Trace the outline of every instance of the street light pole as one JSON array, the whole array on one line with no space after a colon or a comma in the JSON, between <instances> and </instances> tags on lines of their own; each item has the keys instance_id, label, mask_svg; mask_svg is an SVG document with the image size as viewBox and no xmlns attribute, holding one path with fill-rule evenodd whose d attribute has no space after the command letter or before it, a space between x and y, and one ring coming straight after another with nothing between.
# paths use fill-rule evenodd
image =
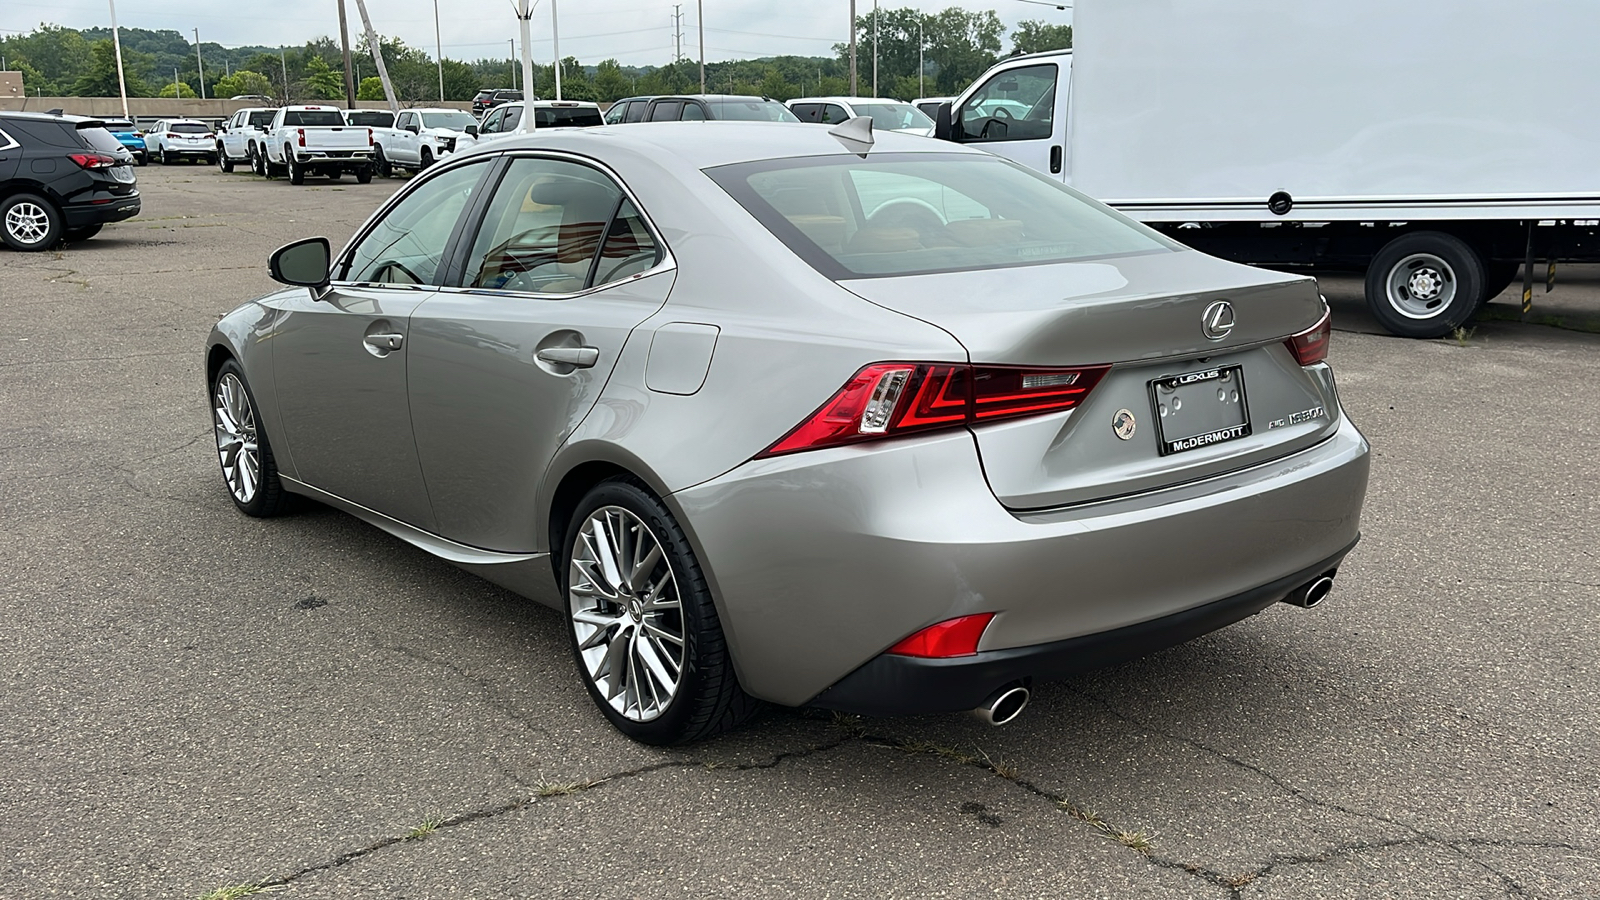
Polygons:
<instances>
[{"instance_id":1,"label":"street light pole","mask_svg":"<svg viewBox=\"0 0 1600 900\"><path fill-rule=\"evenodd\" d=\"M874 0L873 17L873 90L871 95L875 98L879 96L878 69L879 54L878 50L879 42L879 11L878 0Z\"/></svg>"},{"instance_id":2,"label":"street light pole","mask_svg":"<svg viewBox=\"0 0 1600 900\"><path fill-rule=\"evenodd\" d=\"M515 39L508 39L508 45L511 51L509 56L512 78L512 90L517 89L516 58L516 48Z\"/></svg>"},{"instance_id":3,"label":"street light pole","mask_svg":"<svg viewBox=\"0 0 1600 900\"><path fill-rule=\"evenodd\" d=\"M703 15L703 0L697 0L697 15L699 36L700 90L701 95L706 94L705 55L705 49Z\"/></svg>"},{"instance_id":4,"label":"street light pole","mask_svg":"<svg viewBox=\"0 0 1600 900\"><path fill-rule=\"evenodd\" d=\"M200 49L200 41L197 26L194 30L197 60L197 68L199 80L199 99L206 100L205 93L203 66Z\"/></svg>"},{"instance_id":5,"label":"street light pole","mask_svg":"<svg viewBox=\"0 0 1600 900\"><path fill-rule=\"evenodd\" d=\"M130 118L128 109L124 70L121 54L119 31L116 20L114 0L108 0L113 34L114 51L116 58L116 67L124 119Z\"/></svg>"},{"instance_id":6,"label":"street light pole","mask_svg":"<svg viewBox=\"0 0 1600 900\"><path fill-rule=\"evenodd\" d=\"M858 96L857 38L857 21L855 0L850 0L850 28L849 69L850 91L851 96Z\"/></svg>"},{"instance_id":7,"label":"street light pole","mask_svg":"<svg viewBox=\"0 0 1600 900\"><path fill-rule=\"evenodd\" d=\"M919 97L926 96L924 85L925 62L924 61L925 41L923 33L923 22L920 11L918 22L919 30Z\"/></svg>"},{"instance_id":8,"label":"street light pole","mask_svg":"<svg viewBox=\"0 0 1600 900\"><path fill-rule=\"evenodd\" d=\"M523 90L524 94L523 112L519 126L520 133L529 133L535 129L534 110L531 104L533 95L531 91L533 80L531 46L530 41L530 22L533 10L530 0L519 0L516 13L519 20Z\"/></svg>"},{"instance_id":9,"label":"street light pole","mask_svg":"<svg viewBox=\"0 0 1600 900\"><path fill-rule=\"evenodd\" d=\"M434 12L436 36L436 61L438 69L439 87L439 98L442 103L445 99L444 82L442 66L442 46L440 32L438 5L438 0L434 0Z\"/></svg>"},{"instance_id":10,"label":"street light pole","mask_svg":"<svg viewBox=\"0 0 1600 900\"><path fill-rule=\"evenodd\" d=\"M559 29L557 17L557 0L551 0L553 44L553 63L555 91L555 98L558 102L563 99L562 92L562 59L559 52Z\"/></svg>"}]
</instances>

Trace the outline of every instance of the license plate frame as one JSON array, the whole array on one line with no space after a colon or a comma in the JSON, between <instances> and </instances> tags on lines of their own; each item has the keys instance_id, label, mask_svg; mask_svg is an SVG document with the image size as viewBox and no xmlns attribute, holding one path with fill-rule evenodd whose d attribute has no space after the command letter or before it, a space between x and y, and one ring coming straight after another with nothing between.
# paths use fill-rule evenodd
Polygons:
<instances>
[{"instance_id":1,"label":"license plate frame","mask_svg":"<svg viewBox=\"0 0 1600 900\"><path fill-rule=\"evenodd\" d=\"M1158 449L1162 457L1249 437L1252 432L1243 366L1230 365L1198 370L1152 380L1148 384L1152 414L1157 426ZM1193 413L1182 416L1185 421L1199 423L1176 428L1180 432L1176 437L1169 434L1176 424L1185 403L1193 407L1197 404L1221 407L1220 411L1207 411L1197 416ZM1236 405L1238 417L1231 416L1228 411ZM1171 407L1174 399L1179 401L1176 408Z\"/></svg>"}]
</instances>

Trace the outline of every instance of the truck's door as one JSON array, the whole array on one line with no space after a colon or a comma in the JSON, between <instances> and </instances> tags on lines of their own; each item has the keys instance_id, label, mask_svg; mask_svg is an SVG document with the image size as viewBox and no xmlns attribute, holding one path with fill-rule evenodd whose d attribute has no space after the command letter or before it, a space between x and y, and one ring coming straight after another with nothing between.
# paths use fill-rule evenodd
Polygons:
<instances>
[{"instance_id":1,"label":"truck's door","mask_svg":"<svg viewBox=\"0 0 1600 900\"><path fill-rule=\"evenodd\" d=\"M1066 105L1069 70L1066 58L1061 61L1021 64L994 72L961 98L952 109L952 139L977 146L1063 180L1067 171L1066 150Z\"/></svg>"}]
</instances>

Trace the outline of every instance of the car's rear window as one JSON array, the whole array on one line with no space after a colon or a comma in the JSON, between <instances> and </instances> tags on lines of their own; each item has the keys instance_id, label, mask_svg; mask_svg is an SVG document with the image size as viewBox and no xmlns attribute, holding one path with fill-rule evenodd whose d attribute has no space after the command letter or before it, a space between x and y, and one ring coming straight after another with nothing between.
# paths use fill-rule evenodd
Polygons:
<instances>
[{"instance_id":1,"label":"car's rear window","mask_svg":"<svg viewBox=\"0 0 1600 900\"><path fill-rule=\"evenodd\" d=\"M184 123L180 122L170 124L167 129L170 133L204 135L212 130L207 126L200 123Z\"/></svg>"},{"instance_id":2,"label":"car's rear window","mask_svg":"<svg viewBox=\"0 0 1600 900\"><path fill-rule=\"evenodd\" d=\"M355 126L380 127L384 128L393 127L395 119L394 114L390 112L372 110L374 111L350 111L346 113L346 119L350 125Z\"/></svg>"},{"instance_id":3,"label":"car's rear window","mask_svg":"<svg viewBox=\"0 0 1600 900\"><path fill-rule=\"evenodd\" d=\"M775 101L751 100L723 100L712 98L705 101L712 112L713 117L722 120L796 122L801 121L785 105Z\"/></svg>"},{"instance_id":4,"label":"car's rear window","mask_svg":"<svg viewBox=\"0 0 1600 900\"><path fill-rule=\"evenodd\" d=\"M271 122L275 115L276 110L260 110L262 111L252 112L248 117L248 125L253 126L266 126Z\"/></svg>"},{"instance_id":5,"label":"car's rear window","mask_svg":"<svg viewBox=\"0 0 1600 900\"><path fill-rule=\"evenodd\" d=\"M123 133L136 131L136 129L132 122L127 120L105 120L104 125L105 129L114 133Z\"/></svg>"},{"instance_id":6,"label":"car's rear window","mask_svg":"<svg viewBox=\"0 0 1600 900\"><path fill-rule=\"evenodd\" d=\"M323 127L328 126L342 126L346 124L340 112L336 110L291 110L284 113L284 125L291 126Z\"/></svg>"},{"instance_id":7,"label":"car's rear window","mask_svg":"<svg viewBox=\"0 0 1600 900\"><path fill-rule=\"evenodd\" d=\"M124 150L124 146L118 138L105 128L101 127L78 128L78 133L92 149L103 152L118 152Z\"/></svg>"},{"instance_id":8,"label":"car's rear window","mask_svg":"<svg viewBox=\"0 0 1600 900\"><path fill-rule=\"evenodd\" d=\"M584 127L602 125L603 120L597 108L535 108L535 128L558 127Z\"/></svg>"},{"instance_id":9,"label":"car's rear window","mask_svg":"<svg viewBox=\"0 0 1600 900\"><path fill-rule=\"evenodd\" d=\"M893 276L1065 262L1178 249L1171 241L1057 182L1003 159L969 154L884 153L861 158L853 155L770 160L711 168L706 173L797 254L830 278Z\"/></svg>"}]
</instances>

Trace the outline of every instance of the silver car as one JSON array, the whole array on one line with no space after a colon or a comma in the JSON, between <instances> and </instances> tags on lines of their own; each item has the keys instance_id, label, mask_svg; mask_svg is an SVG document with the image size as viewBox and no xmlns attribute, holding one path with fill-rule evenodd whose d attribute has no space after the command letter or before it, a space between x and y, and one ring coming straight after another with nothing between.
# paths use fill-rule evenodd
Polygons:
<instances>
[{"instance_id":1,"label":"silver car","mask_svg":"<svg viewBox=\"0 0 1600 900\"><path fill-rule=\"evenodd\" d=\"M538 132L479 146L425 172L383 206L336 257L319 237L280 248L270 266L285 288L228 313L207 339L206 369L223 478L235 504L249 516L279 514L294 493L337 507L450 562L564 612L578 670L600 710L626 735L652 744L698 740L741 722L763 701L879 715L970 710L998 723L1018 714L1031 685L1161 648L1243 619L1279 601L1314 606L1358 536L1369 445L1342 412L1328 364L1329 314L1311 279L1233 265L1185 248L1040 175L983 152L898 134L869 135L859 120L836 130L770 123L667 123Z\"/></svg>"}]
</instances>

